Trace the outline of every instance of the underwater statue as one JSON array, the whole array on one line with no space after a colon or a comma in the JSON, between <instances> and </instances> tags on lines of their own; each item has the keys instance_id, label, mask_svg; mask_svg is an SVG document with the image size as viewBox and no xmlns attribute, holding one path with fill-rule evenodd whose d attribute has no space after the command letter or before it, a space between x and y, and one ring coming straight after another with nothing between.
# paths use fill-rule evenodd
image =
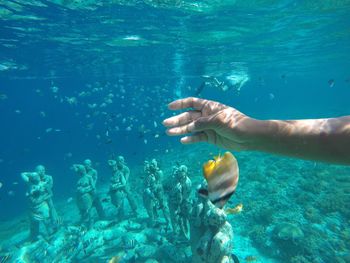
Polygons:
<instances>
[{"instance_id":1,"label":"underwater statue","mask_svg":"<svg viewBox=\"0 0 350 263\"><path fill-rule=\"evenodd\" d=\"M119 216L123 216L124 210L124 201L125 197L128 201L131 209L131 216L136 217L137 215L137 207L136 202L130 190L129 181L130 169L127 167L123 156L118 156L116 160L109 160L108 163L112 170L113 174L111 178L110 189L109 193L110 193L112 203L117 209Z\"/></svg>"},{"instance_id":2,"label":"underwater statue","mask_svg":"<svg viewBox=\"0 0 350 263\"><path fill-rule=\"evenodd\" d=\"M227 220L227 216L224 210L217 207L207 198L199 197L199 200L194 210L194 222L192 222L191 231L192 262L203 262L207 263L216 262L232 262L231 256L233 245L232 247L233 231L232 227Z\"/></svg>"},{"instance_id":3,"label":"underwater statue","mask_svg":"<svg viewBox=\"0 0 350 263\"><path fill-rule=\"evenodd\" d=\"M233 262L232 253L232 246L233 232L232 227L227 220L227 216L224 210L225 204L235 191L238 183L239 175L237 160L230 152L226 152L223 156L216 157L203 165L203 174L206 180L198 189L197 199L194 204L191 214L190 233L190 241L192 252L192 262L204 262L208 263L215 262Z\"/></svg>"},{"instance_id":4,"label":"underwater statue","mask_svg":"<svg viewBox=\"0 0 350 263\"><path fill-rule=\"evenodd\" d=\"M86 159L85 161L84 159L84 164L87 174L91 176L92 177L95 189L96 190L97 181L98 177L98 172L92 166L92 162L90 159ZM96 209L96 211L99 217L99 219L104 219L105 217L105 213L100 199L97 193L95 191L94 196L93 205Z\"/></svg>"},{"instance_id":5,"label":"underwater statue","mask_svg":"<svg viewBox=\"0 0 350 263\"><path fill-rule=\"evenodd\" d=\"M47 201L50 209L50 218L52 225L56 228L61 223L56 209L53 203L52 196L53 198L53 190L52 192L53 184L53 180L52 176L46 174L46 170L44 166L43 165L39 165L35 167L35 172L39 174L41 182L44 184L49 195L49 197Z\"/></svg>"},{"instance_id":6,"label":"underwater statue","mask_svg":"<svg viewBox=\"0 0 350 263\"><path fill-rule=\"evenodd\" d=\"M81 217L80 222L89 228L92 226L93 222L92 210L95 191L95 186L93 178L87 173L84 165L78 164L73 164L72 169L78 174L79 178L77 182L77 190L76 195L77 204Z\"/></svg>"},{"instance_id":7,"label":"underwater statue","mask_svg":"<svg viewBox=\"0 0 350 263\"><path fill-rule=\"evenodd\" d=\"M192 183L188 175L188 169L186 165L182 165L174 168L173 175L171 182L172 185L169 187L169 198L168 198L171 222L173 230L176 235L180 235L188 239L189 237L189 216L192 204L190 199Z\"/></svg>"},{"instance_id":8,"label":"underwater statue","mask_svg":"<svg viewBox=\"0 0 350 263\"><path fill-rule=\"evenodd\" d=\"M29 200L30 206L30 212L29 216L30 222L30 241L37 241L40 235L45 236L51 235L52 231L50 223L50 208L49 204L50 194L47 190L46 183L42 182L39 174L35 172L25 172L20 174L24 181L28 183L29 188L27 194ZM44 227L44 231L42 230Z\"/></svg>"},{"instance_id":9,"label":"underwater statue","mask_svg":"<svg viewBox=\"0 0 350 263\"><path fill-rule=\"evenodd\" d=\"M149 162L145 160L144 170L145 174L144 181L144 185L143 202L149 217L149 223L152 227L157 223L155 218L158 218L158 210L162 210L166 223L167 230L170 226L171 219L170 221L169 209L165 197L163 187L161 180L163 172L159 169L157 161L153 159Z\"/></svg>"}]
</instances>

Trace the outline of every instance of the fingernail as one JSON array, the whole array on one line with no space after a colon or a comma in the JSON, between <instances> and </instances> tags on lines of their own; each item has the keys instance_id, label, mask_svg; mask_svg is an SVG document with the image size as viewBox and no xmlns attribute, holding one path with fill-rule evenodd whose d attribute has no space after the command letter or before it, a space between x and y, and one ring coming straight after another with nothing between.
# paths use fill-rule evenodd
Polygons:
<instances>
[{"instance_id":1,"label":"fingernail","mask_svg":"<svg viewBox=\"0 0 350 263\"><path fill-rule=\"evenodd\" d=\"M165 126L167 126L169 124L168 121L170 119L167 119L163 120L162 124Z\"/></svg>"}]
</instances>

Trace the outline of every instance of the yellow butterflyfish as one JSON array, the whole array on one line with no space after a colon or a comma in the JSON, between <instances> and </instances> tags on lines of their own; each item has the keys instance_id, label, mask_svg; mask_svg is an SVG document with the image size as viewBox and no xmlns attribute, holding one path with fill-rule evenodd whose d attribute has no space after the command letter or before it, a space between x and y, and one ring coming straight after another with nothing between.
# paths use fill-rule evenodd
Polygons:
<instances>
[{"instance_id":1,"label":"yellow butterflyfish","mask_svg":"<svg viewBox=\"0 0 350 263\"><path fill-rule=\"evenodd\" d=\"M216 205L217 207L222 208L235 191L238 183L239 177L239 170L237 161L233 154L229 152L225 152L223 156L215 156L214 160L210 160L203 165L203 174L208 184L208 189L206 190L200 189L199 192L204 195L207 195L212 203Z\"/></svg>"}]
</instances>

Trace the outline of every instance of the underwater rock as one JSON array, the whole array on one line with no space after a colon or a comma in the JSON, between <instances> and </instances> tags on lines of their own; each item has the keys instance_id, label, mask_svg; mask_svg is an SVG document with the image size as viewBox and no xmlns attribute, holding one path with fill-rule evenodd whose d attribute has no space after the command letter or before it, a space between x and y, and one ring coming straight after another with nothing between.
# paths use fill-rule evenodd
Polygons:
<instances>
[{"instance_id":1,"label":"underwater rock","mask_svg":"<svg viewBox=\"0 0 350 263\"><path fill-rule=\"evenodd\" d=\"M142 246L137 248L136 250L137 256L138 254L138 259L142 262L150 258L157 258L158 250L158 248L152 245L143 244Z\"/></svg>"},{"instance_id":2,"label":"underwater rock","mask_svg":"<svg viewBox=\"0 0 350 263\"><path fill-rule=\"evenodd\" d=\"M163 245L161 249L164 254L170 259L174 262L181 263L186 263L190 261L191 252L189 247L181 247L175 246L169 243L164 245Z\"/></svg>"},{"instance_id":3,"label":"underwater rock","mask_svg":"<svg viewBox=\"0 0 350 263\"><path fill-rule=\"evenodd\" d=\"M142 229L142 225L138 223L128 220L128 222L126 226L125 224L125 229L129 231L140 231Z\"/></svg>"},{"instance_id":4,"label":"underwater rock","mask_svg":"<svg viewBox=\"0 0 350 263\"><path fill-rule=\"evenodd\" d=\"M275 226L272 232L272 239L277 248L276 252L279 257L285 258L289 258L298 255L304 247L304 232L300 228L300 227L294 224L286 222L284 222Z\"/></svg>"},{"instance_id":5,"label":"underwater rock","mask_svg":"<svg viewBox=\"0 0 350 263\"><path fill-rule=\"evenodd\" d=\"M303 232L297 225L290 223L282 223L278 225L277 225L274 230L274 238L278 239L276 240L290 241L294 243L299 242L297 241L301 239L304 237L304 233Z\"/></svg>"},{"instance_id":6,"label":"underwater rock","mask_svg":"<svg viewBox=\"0 0 350 263\"><path fill-rule=\"evenodd\" d=\"M102 221L98 221L94 224L93 228L99 230L103 230L109 228L111 224L111 221L101 220Z\"/></svg>"},{"instance_id":7,"label":"underwater rock","mask_svg":"<svg viewBox=\"0 0 350 263\"><path fill-rule=\"evenodd\" d=\"M160 235L159 232L154 229L150 228L144 230L144 233L147 238L147 239L148 242L152 242L156 243L160 245L166 241L164 237L165 236Z\"/></svg>"}]
</instances>

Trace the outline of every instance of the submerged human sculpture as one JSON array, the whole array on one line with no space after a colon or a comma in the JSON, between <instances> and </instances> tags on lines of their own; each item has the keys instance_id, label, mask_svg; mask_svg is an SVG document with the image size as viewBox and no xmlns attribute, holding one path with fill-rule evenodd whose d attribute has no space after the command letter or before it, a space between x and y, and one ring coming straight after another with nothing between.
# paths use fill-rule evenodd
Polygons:
<instances>
[{"instance_id":1,"label":"submerged human sculpture","mask_svg":"<svg viewBox=\"0 0 350 263\"><path fill-rule=\"evenodd\" d=\"M90 159L86 159L85 161L84 159L84 164L87 174L91 176L93 180L95 191L95 192L93 195L94 199L93 200L93 205L96 209L96 211L100 219L106 218L105 217L105 215L104 210L102 206L101 201L96 191L97 180L98 178L98 174L97 170L92 167L92 162Z\"/></svg>"},{"instance_id":2,"label":"submerged human sculpture","mask_svg":"<svg viewBox=\"0 0 350 263\"><path fill-rule=\"evenodd\" d=\"M35 172L39 174L40 178L40 180L43 184L45 187L48 194L48 200L47 200L50 210L50 219L53 226L56 227L60 224L60 219L58 215L52 199L53 197L53 190L52 192L53 184L53 180L52 176L46 174L46 170L44 166L43 165L39 165L35 167Z\"/></svg>"},{"instance_id":3,"label":"submerged human sculpture","mask_svg":"<svg viewBox=\"0 0 350 263\"><path fill-rule=\"evenodd\" d=\"M232 227L227 220L226 214L224 210L215 206L205 195L198 194L198 196L193 208L191 215L191 230L190 241L192 253L192 263L208 263L215 262L226 263L233 262L233 259L231 258L233 233Z\"/></svg>"},{"instance_id":4,"label":"submerged human sculpture","mask_svg":"<svg viewBox=\"0 0 350 263\"><path fill-rule=\"evenodd\" d=\"M169 187L169 204L170 216L173 230L175 234L184 236L184 237L188 238L189 234L189 223L188 221L191 208L191 201L190 197L192 184L190 179L188 176L188 169L186 165L182 165L178 167L175 167L173 173L173 179L171 180L172 186Z\"/></svg>"},{"instance_id":5,"label":"submerged human sculpture","mask_svg":"<svg viewBox=\"0 0 350 263\"><path fill-rule=\"evenodd\" d=\"M80 222L89 228L93 225L92 209L93 203L95 190L95 186L93 178L87 173L84 165L78 164L74 164L72 168L76 172L79 177L77 184L77 204L81 217Z\"/></svg>"},{"instance_id":6,"label":"submerged human sculpture","mask_svg":"<svg viewBox=\"0 0 350 263\"><path fill-rule=\"evenodd\" d=\"M149 218L149 224L152 226L156 224L156 216L158 219L158 210L162 210L166 223L167 228L171 227L170 226L170 220L169 209L165 199L162 182L161 181L162 175L162 171L159 169L157 161L153 159L149 162L145 162L144 170L145 174L143 199L145 208L146 208Z\"/></svg>"},{"instance_id":7,"label":"submerged human sculpture","mask_svg":"<svg viewBox=\"0 0 350 263\"><path fill-rule=\"evenodd\" d=\"M37 241L40 235L46 236L52 233L52 230L50 224L50 208L49 203L50 195L47 190L47 187L44 182L42 182L38 173L34 172L25 172L20 174L24 181L28 183L29 188L27 194L29 200L30 206L30 213L29 217L30 221L30 237L31 241Z\"/></svg>"},{"instance_id":8,"label":"submerged human sculpture","mask_svg":"<svg viewBox=\"0 0 350 263\"><path fill-rule=\"evenodd\" d=\"M210 160L203 165L203 175L205 180L199 188L197 192L198 196L192 211L191 230L191 238L190 242L193 255L193 262L232 262L232 245L233 233L231 225L227 221L226 214L223 208L236 189L239 178L239 172L237 160L229 151L223 155L214 157L214 160Z\"/></svg>"},{"instance_id":9,"label":"submerged human sculpture","mask_svg":"<svg viewBox=\"0 0 350 263\"><path fill-rule=\"evenodd\" d=\"M112 204L117 208L117 215L120 219L123 215L123 208L124 210L123 204L125 195L121 188L125 185L126 181L124 175L117 169L115 160L108 160L108 164L112 170L112 176L110 182L109 194L110 194Z\"/></svg>"},{"instance_id":10,"label":"submerged human sculpture","mask_svg":"<svg viewBox=\"0 0 350 263\"><path fill-rule=\"evenodd\" d=\"M112 170L113 174L111 178L110 188L110 192L112 204L116 206L119 216L122 216L124 211L124 206L123 206L125 196L128 201L131 209L131 216L137 216L137 207L136 202L130 190L129 183L129 179L130 171L128 167L126 166L124 156L118 156L116 160L109 160L108 163Z\"/></svg>"}]
</instances>

